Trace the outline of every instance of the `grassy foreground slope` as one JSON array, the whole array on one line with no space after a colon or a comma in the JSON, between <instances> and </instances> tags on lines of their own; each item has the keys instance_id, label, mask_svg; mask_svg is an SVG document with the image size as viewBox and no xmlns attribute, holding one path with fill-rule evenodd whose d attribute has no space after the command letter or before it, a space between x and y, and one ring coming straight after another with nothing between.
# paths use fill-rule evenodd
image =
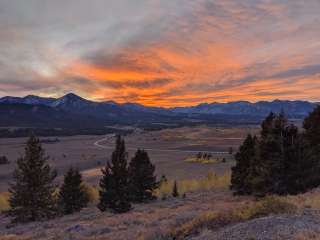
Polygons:
<instances>
[{"instance_id":1,"label":"grassy foreground slope","mask_svg":"<svg viewBox=\"0 0 320 240\"><path fill-rule=\"evenodd\" d=\"M202 180L198 187L186 188L186 197L173 198L169 195L165 198L161 197L154 203L134 205L134 210L128 213L117 215L107 212L102 214L95 206L95 199L93 195L91 206L78 213L45 222L38 222L14 226L4 215L0 215L0 239L8 240L69 239L89 240L98 239L127 240L125 239L156 240L189 239L290 239L298 240L316 239L320 231L320 190L316 189L311 192L295 196L283 197L269 197L259 200L252 197L242 196L233 196L224 177L217 181L211 180L211 186L207 188L199 187L210 181ZM167 190L165 186L159 194L166 194Z\"/></svg>"}]
</instances>

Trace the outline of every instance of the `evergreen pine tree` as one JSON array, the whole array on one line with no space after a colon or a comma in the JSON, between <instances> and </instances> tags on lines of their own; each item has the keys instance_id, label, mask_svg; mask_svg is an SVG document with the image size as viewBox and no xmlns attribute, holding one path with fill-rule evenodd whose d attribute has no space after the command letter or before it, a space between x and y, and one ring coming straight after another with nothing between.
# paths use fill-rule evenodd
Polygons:
<instances>
[{"instance_id":1,"label":"evergreen pine tree","mask_svg":"<svg viewBox=\"0 0 320 240\"><path fill-rule=\"evenodd\" d=\"M6 156L0 156L0 165L9 164L10 162Z\"/></svg>"},{"instance_id":2,"label":"evergreen pine tree","mask_svg":"<svg viewBox=\"0 0 320 240\"><path fill-rule=\"evenodd\" d=\"M172 192L172 196L175 198L179 197L178 186L177 185L177 181L174 181L173 189Z\"/></svg>"},{"instance_id":3,"label":"evergreen pine tree","mask_svg":"<svg viewBox=\"0 0 320 240\"><path fill-rule=\"evenodd\" d=\"M255 157L256 151L256 145L257 141L256 137L253 137L249 134L242 145L240 147L239 151L235 156L236 161L236 165L232 168L231 185L231 189L236 190L234 191L238 194L246 194L251 193L250 178L249 180L250 171L250 167Z\"/></svg>"},{"instance_id":4,"label":"evergreen pine tree","mask_svg":"<svg viewBox=\"0 0 320 240\"><path fill-rule=\"evenodd\" d=\"M156 180L156 176L154 175L155 169L154 165L150 161L149 157L146 151L138 149L131 161L128 168L129 176L129 185L130 197L133 202L144 202L149 201L155 199L153 192L158 186L158 184Z\"/></svg>"},{"instance_id":5,"label":"evergreen pine tree","mask_svg":"<svg viewBox=\"0 0 320 240\"><path fill-rule=\"evenodd\" d=\"M60 190L59 197L59 206L64 214L71 214L79 211L83 208L87 206L89 198L88 197L83 187L82 183L82 177L79 171L78 170L71 167L67 172L64 177L64 182Z\"/></svg>"},{"instance_id":6,"label":"evergreen pine tree","mask_svg":"<svg viewBox=\"0 0 320 240\"><path fill-rule=\"evenodd\" d=\"M299 132L297 127L292 124L286 128L284 136L284 153L283 173L282 171L284 181L283 182L283 191L279 194L296 194L304 191L305 181L306 183L304 174L306 172L302 169L308 165L308 161L305 155L306 153L305 149L305 144L302 136Z\"/></svg>"},{"instance_id":7,"label":"evergreen pine tree","mask_svg":"<svg viewBox=\"0 0 320 240\"><path fill-rule=\"evenodd\" d=\"M305 118L303 125L305 131L303 135L304 141L304 157L302 169L304 176L305 189L310 188L318 187L320 184L320 125L320 106L317 106L314 111L310 113L308 117Z\"/></svg>"},{"instance_id":8,"label":"evergreen pine tree","mask_svg":"<svg viewBox=\"0 0 320 240\"><path fill-rule=\"evenodd\" d=\"M320 106L317 106L314 110L314 111L310 113L308 117L306 117L303 123L303 127L305 130L305 137L309 144L309 145L316 146L320 145Z\"/></svg>"},{"instance_id":9,"label":"evergreen pine tree","mask_svg":"<svg viewBox=\"0 0 320 240\"><path fill-rule=\"evenodd\" d=\"M259 154L256 159L255 174L253 174L253 184L257 184L252 186L255 190L257 194L255 195L265 195L269 193L278 193L282 191L283 183L283 167L284 157L283 138L284 132L287 122L286 118L283 114L277 115L271 113L262 124L261 137L259 144Z\"/></svg>"},{"instance_id":10,"label":"evergreen pine tree","mask_svg":"<svg viewBox=\"0 0 320 240\"><path fill-rule=\"evenodd\" d=\"M102 170L103 176L100 182L100 189L99 193L100 197L100 201L98 207L101 211L105 211L109 209L116 213L123 213L129 211L131 208L130 200L128 194L128 181L127 158L127 153L125 149L125 143L121 136L117 136L116 145L115 149L112 154L111 161L107 163L106 167Z\"/></svg>"},{"instance_id":11,"label":"evergreen pine tree","mask_svg":"<svg viewBox=\"0 0 320 240\"><path fill-rule=\"evenodd\" d=\"M249 162L246 155L250 138L246 139L236 156L236 165L232 170L231 188L235 190L237 194L253 194L257 196L263 196L267 194L278 194L282 195L289 194L296 194L305 192L320 185L320 138L317 137L320 132L320 108L316 108L304 121L305 133L301 134L296 126L287 123L287 119L283 113L276 115L272 113L263 121L260 140L256 141L255 153Z\"/></svg>"},{"instance_id":12,"label":"evergreen pine tree","mask_svg":"<svg viewBox=\"0 0 320 240\"><path fill-rule=\"evenodd\" d=\"M13 175L14 181L11 185L9 191L11 194L10 200L9 200L11 208L8 214L13 217L13 222L26 222L47 219L54 216L56 213L56 204L54 196L53 196L55 189L53 182L56 177L56 171L52 170L47 161L48 159L43 148L38 138L31 136L27 143L25 150L25 155L17 160L17 165Z\"/></svg>"}]
</instances>

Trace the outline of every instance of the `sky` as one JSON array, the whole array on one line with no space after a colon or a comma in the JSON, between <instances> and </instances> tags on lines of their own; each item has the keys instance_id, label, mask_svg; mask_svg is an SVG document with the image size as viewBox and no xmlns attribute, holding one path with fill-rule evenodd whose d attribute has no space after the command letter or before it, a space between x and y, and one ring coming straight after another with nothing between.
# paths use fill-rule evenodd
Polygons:
<instances>
[{"instance_id":1,"label":"sky","mask_svg":"<svg viewBox=\"0 0 320 240\"><path fill-rule=\"evenodd\" d=\"M150 106L161 106L166 107L194 105L205 102L226 102L244 100L253 102L278 99L320 101L320 0L314 0L136 0L4 0L0 0L0 96L12 95L16 96L35 95L57 97L73 92L86 98L99 101L112 100L118 102L135 102Z\"/></svg>"}]
</instances>

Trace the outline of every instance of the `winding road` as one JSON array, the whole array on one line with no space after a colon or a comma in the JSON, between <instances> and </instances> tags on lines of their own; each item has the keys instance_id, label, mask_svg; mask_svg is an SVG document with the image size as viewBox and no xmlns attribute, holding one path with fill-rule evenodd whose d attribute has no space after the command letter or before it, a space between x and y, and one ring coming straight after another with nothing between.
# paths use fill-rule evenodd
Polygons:
<instances>
[{"instance_id":1,"label":"winding road","mask_svg":"<svg viewBox=\"0 0 320 240\"><path fill-rule=\"evenodd\" d=\"M166 149L148 148L142 148L145 150L151 152L167 152L186 153L202 153L221 154L228 154L228 152L207 151L197 150L186 150L170 149ZM113 134L110 134L108 135L102 139L98 140L99 141L94 142L94 146L104 149L114 149L114 146L110 146L102 144L102 143L111 139L115 137L117 135ZM127 150L132 150L134 151L138 148L136 147L127 147Z\"/></svg>"}]
</instances>

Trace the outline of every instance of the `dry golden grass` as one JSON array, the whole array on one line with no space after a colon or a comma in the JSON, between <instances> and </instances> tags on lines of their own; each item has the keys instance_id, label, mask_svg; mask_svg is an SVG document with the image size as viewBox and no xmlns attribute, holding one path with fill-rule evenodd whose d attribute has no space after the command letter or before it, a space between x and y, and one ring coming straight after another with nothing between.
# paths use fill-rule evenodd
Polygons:
<instances>
[{"instance_id":1,"label":"dry golden grass","mask_svg":"<svg viewBox=\"0 0 320 240\"><path fill-rule=\"evenodd\" d=\"M199 179L193 179L183 180L178 182L178 190L180 194L184 194L184 193L197 191L201 190L226 189L228 188L230 184L231 174L232 173L228 172L223 175L220 176L214 173L209 173L205 178ZM162 197L171 195L174 183L173 179L168 181L162 184L156 191L156 195L159 197Z\"/></svg>"},{"instance_id":2,"label":"dry golden grass","mask_svg":"<svg viewBox=\"0 0 320 240\"><path fill-rule=\"evenodd\" d=\"M10 206L9 204L9 200L10 194L7 192L4 192L0 193L0 212L6 211L9 210Z\"/></svg>"},{"instance_id":3,"label":"dry golden grass","mask_svg":"<svg viewBox=\"0 0 320 240\"><path fill-rule=\"evenodd\" d=\"M87 183L84 183L83 186L86 193L89 198L89 202L92 203L97 203L99 199L99 192L97 188ZM10 197L10 193L8 192L3 192L1 193L0 194L0 213L6 211L10 209L9 199ZM54 194L54 195L56 198L58 197L59 189L57 188Z\"/></svg>"},{"instance_id":4,"label":"dry golden grass","mask_svg":"<svg viewBox=\"0 0 320 240\"><path fill-rule=\"evenodd\" d=\"M288 196L284 197L286 200L296 205L301 209L308 208L316 209L320 209L320 193L319 189L316 189L306 193L293 196Z\"/></svg>"},{"instance_id":5,"label":"dry golden grass","mask_svg":"<svg viewBox=\"0 0 320 240\"><path fill-rule=\"evenodd\" d=\"M293 214L297 211L297 207L291 203L277 197L267 197L259 201L243 207L230 211L217 213L215 212L208 212L201 215L170 230L168 234L161 236L160 240L161 239L174 239L181 240L191 236L197 235L205 229L216 230L225 226L232 224L249 220L256 218L272 215L283 214Z\"/></svg>"},{"instance_id":6,"label":"dry golden grass","mask_svg":"<svg viewBox=\"0 0 320 240\"><path fill-rule=\"evenodd\" d=\"M89 199L89 202L92 203L98 203L99 199L99 190L95 187L87 183L83 183L83 185L82 185Z\"/></svg>"}]
</instances>

